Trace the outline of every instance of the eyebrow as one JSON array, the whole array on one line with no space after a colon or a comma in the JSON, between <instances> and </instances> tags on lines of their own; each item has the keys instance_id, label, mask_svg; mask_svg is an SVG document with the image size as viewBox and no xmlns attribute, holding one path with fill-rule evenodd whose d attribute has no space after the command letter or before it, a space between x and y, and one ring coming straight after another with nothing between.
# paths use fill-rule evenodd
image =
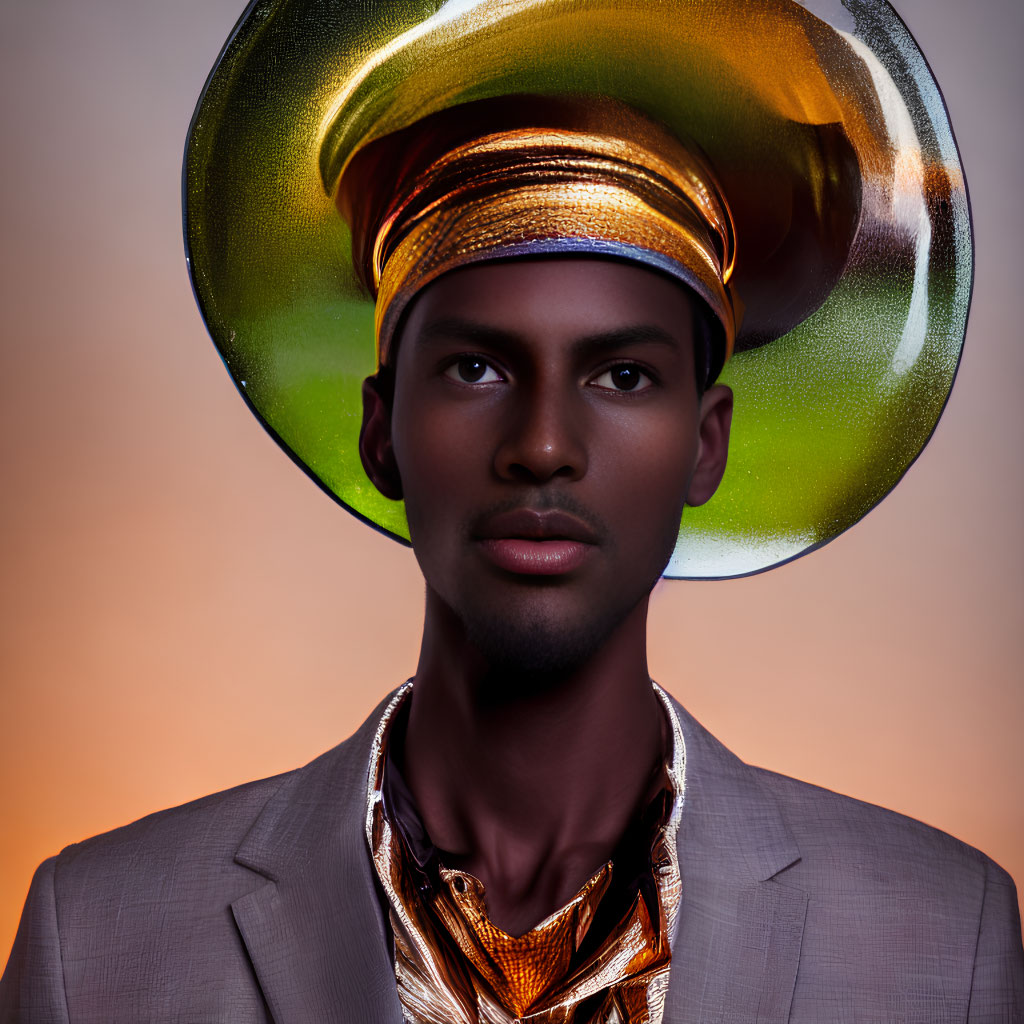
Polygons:
<instances>
[{"instance_id":1,"label":"eyebrow","mask_svg":"<svg viewBox=\"0 0 1024 1024\"><path fill-rule=\"evenodd\" d=\"M455 317L442 317L428 322L420 332L418 338L419 343L429 344L444 341L459 340L500 350L514 348L520 343L522 335L486 324ZM681 340L659 326L641 323L614 328L608 331L581 336L574 341L571 347L574 355L597 353L606 350L612 350L636 344L656 344L676 348Z\"/></svg>"}]
</instances>

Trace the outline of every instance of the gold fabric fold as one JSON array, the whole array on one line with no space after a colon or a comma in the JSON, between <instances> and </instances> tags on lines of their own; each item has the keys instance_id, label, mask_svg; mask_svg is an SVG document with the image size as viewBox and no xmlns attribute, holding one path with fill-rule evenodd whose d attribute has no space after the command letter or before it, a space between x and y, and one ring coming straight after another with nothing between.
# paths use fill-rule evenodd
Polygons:
<instances>
[{"instance_id":1,"label":"gold fabric fold","mask_svg":"<svg viewBox=\"0 0 1024 1024\"><path fill-rule=\"evenodd\" d=\"M728 287L737 253L730 210L712 172L695 148L686 146L654 122L624 104L605 99L507 97L437 114L410 128L382 155L390 139L369 145L369 157L356 158L340 184L337 204L353 228L353 251L365 285L376 298L378 364L386 363L396 327L411 298L422 288L447 271L485 260L565 253L604 255L641 262L681 280L701 297L722 327L719 366L731 353L737 327L739 303ZM375 170L391 160L391 196L373 196Z\"/></svg>"},{"instance_id":2,"label":"gold fabric fold","mask_svg":"<svg viewBox=\"0 0 1024 1024\"><path fill-rule=\"evenodd\" d=\"M652 919L643 896L638 892L619 923L581 961L578 954L612 876L613 864L604 864L568 903L523 936L509 936L488 919L483 884L471 874L441 867L438 887L430 894L420 890L410 852L389 816L382 795L388 731L402 702L410 695L411 683L397 693L381 720L371 755L366 821L367 839L379 880L387 898L395 944L395 975L406 1019L416 1024L603 1024L661 1024L671 959L671 944L682 893L676 842L685 785L685 750L679 723L665 694L655 686L670 723L673 747L666 770L671 798L666 815L655 830L649 859L657 898L657 919Z\"/></svg>"},{"instance_id":3,"label":"gold fabric fold","mask_svg":"<svg viewBox=\"0 0 1024 1024\"><path fill-rule=\"evenodd\" d=\"M522 936L509 935L492 923L488 917L483 884L471 874L441 868L441 879L444 885L433 904L436 914L463 954L490 987L503 1007L518 1018L526 1014L566 976L573 956L587 932L598 904L609 884L612 867L609 862L592 876L569 903Z\"/></svg>"}]
</instances>

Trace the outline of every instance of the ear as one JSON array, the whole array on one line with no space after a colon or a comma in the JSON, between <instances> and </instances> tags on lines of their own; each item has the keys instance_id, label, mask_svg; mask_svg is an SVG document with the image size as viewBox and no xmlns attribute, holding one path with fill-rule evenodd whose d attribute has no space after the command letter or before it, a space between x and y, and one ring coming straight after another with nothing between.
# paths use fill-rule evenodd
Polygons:
<instances>
[{"instance_id":1,"label":"ear","mask_svg":"<svg viewBox=\"0 0 1024 1024\"><path fill-rule=\"evenodd\" d=\"M379 375L366 378L362 386L363 416L359 439L359 451L364 470L375 487L386 497L393 500L401 500L403 496L402 486L393 451L391 429L391 388Z\"/></svg>"},{"instance_id":2,"label":"ear","mask_svg":"<svg viewBox=\"0 0 1024 1024\"><path fill-rule=\"evenodd\" d=\"M701 399L698 455L687 493L686 504L692 506L701 505L710 499L718 488L726 467L733 408L733 393L729 387L718 384L708 389Z\"/></svg>"}]
</instances>

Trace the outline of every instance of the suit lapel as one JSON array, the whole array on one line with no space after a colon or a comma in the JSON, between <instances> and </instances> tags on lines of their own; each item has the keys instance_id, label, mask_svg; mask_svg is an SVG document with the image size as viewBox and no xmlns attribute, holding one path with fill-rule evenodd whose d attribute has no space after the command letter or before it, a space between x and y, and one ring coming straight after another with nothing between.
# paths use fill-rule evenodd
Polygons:
<instances>
[{"instance_id":1,"label":"suit lapel","mask_svg":"<svg viewBox=\"0 0 1024 1024\"><path fill-rule=\"evenodd\" d=\"M668 1024L705 1024L727 1021L732 1024L785 1024L788 1019L798 965L807 899L803 892L769 882L747 885L704 886L701 892L684 899L674 950L664 1022Z\"/></svg>"},{"instance_id":2,"label":"suit lapel","mask_svg":"<svg viewBox=\"0 0 1024 1024\"><path fill-rule=\"evenodd\" d=\"M371 743L388 697L351 739L288 777L260 815L234 859L265 877L263 884L231 905L274 1024L303 1024L311 1020L396 1024L402 1020L386 928L364 835L365 797ZM786 884L780 876L800 855L772 797L753 770L729 752L673 701L686 740L686 781L678 844L683 889L663 1024L784 1024L788 1019L799 958L807 899L804 891Z\"/></svg>"},{"instance_id":3,"label":"suit lapel","mask_svg":"<svg viewBox=\"0 0 1024 1024\"><path fill-rule=\"evenodd\" d=\"M785 883L783 872L801 856L772 798L756 772L725 749L679 706L675 705L686 743L686 783L678 841L682 890L664 1024L707 1024L727 1021L731 1024L784 1024L788 1021L799 959L807 901L806 892Z\"/></svg>"},{"instance_id":4,"label":"suit lapel","mask_svg":"<svg viewBox=\"0 0 1024 1024\"><path fill-rule=\"evenodd\" d=\"M368 761L373 737L385 701L352 738L289 777L263 811L238 850L235 860L265 876L265 884L233 903L231 908L275 1024L305 1024L311 1020L349 1021L370 1024L397 1024L402 1020L385 923L376 892L373 870L363 834Z\"/></svg>"}]
</instances>

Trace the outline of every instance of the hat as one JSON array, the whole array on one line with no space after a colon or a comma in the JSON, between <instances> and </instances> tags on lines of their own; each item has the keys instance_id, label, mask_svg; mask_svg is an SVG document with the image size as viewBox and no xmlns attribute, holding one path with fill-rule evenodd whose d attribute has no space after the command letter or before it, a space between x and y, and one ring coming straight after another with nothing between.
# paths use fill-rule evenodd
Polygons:
<instances>
[{"instance_id":1,"label":"hat","mask_svg":"<svg viewBox=\"0 0 1024 1024\"><path fill-rule=\"evenodd\" d=\"M694 264L671 247L692 237L718 262L721 297L711 281L704 297L737 351L720 376L737 394L729 464L717 495L703 507L687 509L666 577L719 578L759 572L818 547L856 522L894 486L925 445L945 404L958 365L970 296L973 246L965 185L945 107L919 50L888 4L858 0L676 0L655 4L635 0L452 0L442 3L264 0L250 4L215 66L196 110L185 151L185 242L196 298L215 343L248 404L285 450L350 511L401 541L408 538L403 506L381 496L363 474L358 452L362 379L376 368L376 345L388 335L386 308L431 280L422 259L405 259L375 317L374 292L388 276L388 255L401 251L428 207L404 204L403 181L453 194L451 168L482 153L507 176L525 136L546 153L568 145L580 167L601 164L604 184L634 195L630 166L639 167L646 183L664 159L684 172L655 176L675 188L664 241L638 230L636 219L609 228L531 231L529 243L571 238L580 250L639 260L686 279ZM387 234L395 209L405 218L401 232ZM501 255L500 238L472 251ZM704 208L692 188L721 196Z\"/></svg>"}]
</instances>

